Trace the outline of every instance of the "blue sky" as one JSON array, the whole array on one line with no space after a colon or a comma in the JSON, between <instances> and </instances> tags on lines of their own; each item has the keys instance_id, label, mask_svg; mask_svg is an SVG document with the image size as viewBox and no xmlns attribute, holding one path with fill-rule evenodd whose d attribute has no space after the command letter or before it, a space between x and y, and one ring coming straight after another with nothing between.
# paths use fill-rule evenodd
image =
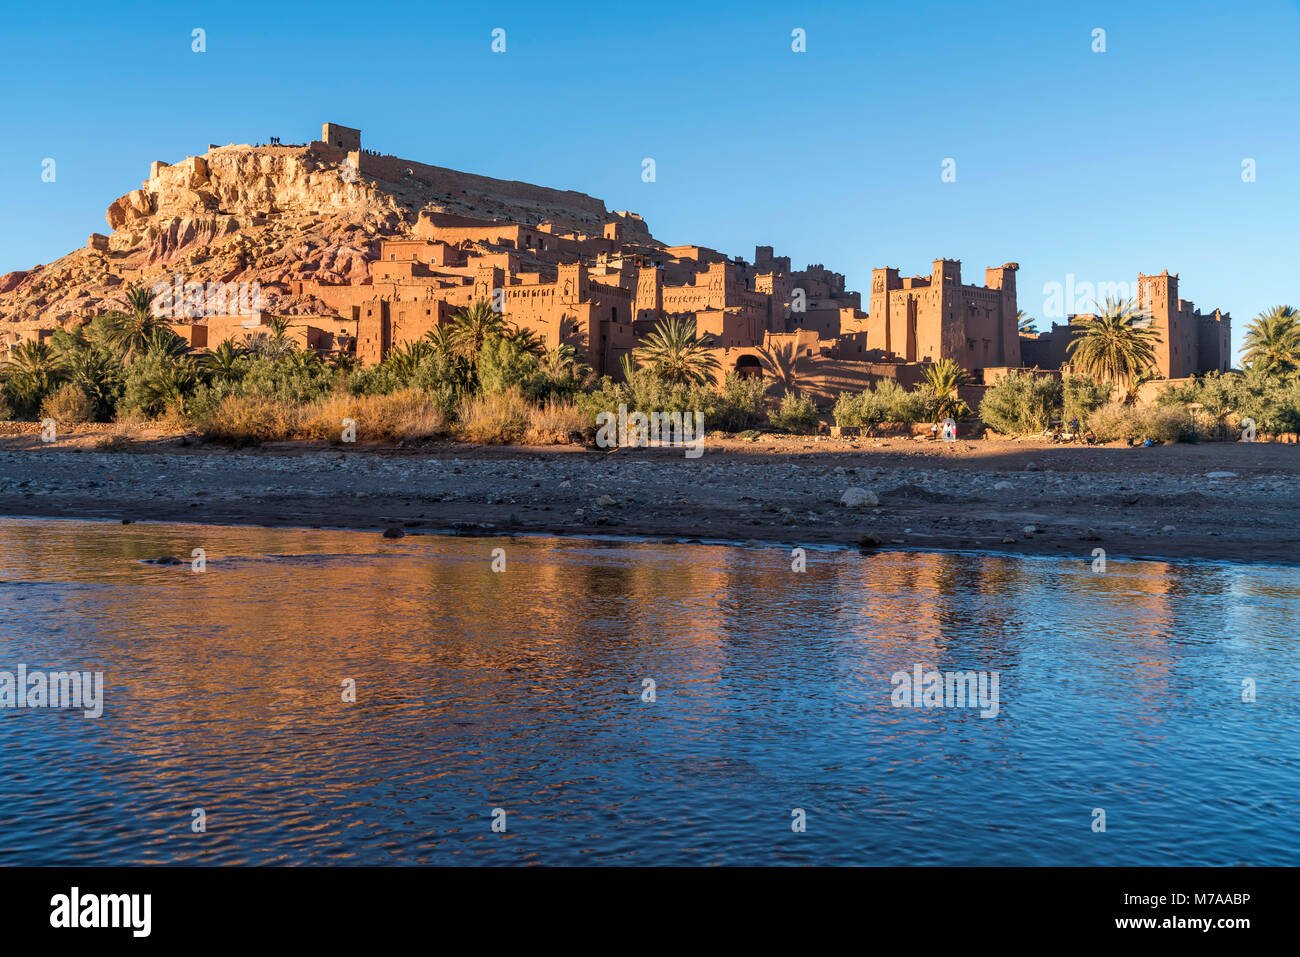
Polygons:
<instances>
[{"instance_id":1,"label":"blue sky","mask_svg":"<svg viewBox=\"0 0 1300 957\"><path fill-rule=\"evenodd\" d=\"M582 191L644 215L658 239L692 242L751 258L755 244L769 244L800 266L821 261L865 292L875 265L927 274L934 257L961 258L965 282L983 282L983 267L1018 261L1021 309L1041 317L1046 282L1132 282L1138 272L1178 271L1182 297L1234 316L1234 347L1250 317L1279 301L1300 305L1300 5L1296 3L1040 3L780 3L528 4L360 3L173 5L135 3L23 5L7 10L0 50L7 127L0 145L0 273L53 260L107 229L103 214L110 201L139 185L154 158L173 162L215 143L315 139L324 120L362 128L366 147L450 167ZM207 52L191 52L191 30L206 30ZM506 53L491 52L491 31L506 30ZM806 30L807 53L790 50L794 28ZM58 163L55 183L40 180L45 157ZM645 157L656 160L656 182L640 178ZM1255 160L1256 182L1242 182L1242 161ZM1106 53L1091 50L1096 28L1105 29ZM940 180L947 158L955 160L956 182Z\"/></svg>"}]
</instances>

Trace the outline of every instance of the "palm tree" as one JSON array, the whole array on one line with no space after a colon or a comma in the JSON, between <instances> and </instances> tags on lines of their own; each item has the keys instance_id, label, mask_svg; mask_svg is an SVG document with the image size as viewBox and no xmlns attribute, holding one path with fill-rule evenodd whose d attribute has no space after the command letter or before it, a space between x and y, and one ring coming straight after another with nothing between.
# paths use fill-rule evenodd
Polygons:
<instances>
[{"instance_id":1,"label":"palm tree","mask_svg":"<svg viewBox=\"0 0 1300 957\"><path fill-rule=\"evenodd\" d=\"M434 355L436 347L426 338L410 341L391 350L384 360L385 364L391 368L395 376L404 381L409 380L414 374L422 361Z\"/></svg>"},{"instance_id":2,"label":"palm tree","mask_svg":"<svg viewBox=\"0 0 1300 957\"><path fill-rule=\"evenodd\" d=\"M290 318L286 316L270 316L266 323L269 333L264 335L258 345L259 352L273 359L279 359L294 353L297 347L296 343L289 337Z\"/></svg>"},{"instance_id":3,"label":"palm tree","mask_svg":"<svg viewBox=\"0 0 1300 957\"><path fill-rule=\"evenodd\" d=\"M441 387L459 392L471 387L474 368L470 361L460 350L454 325L448 324L436 327L426 333L422 341L427 348L426 356L430 361L426 363L428 376ZM427 384L431 379L422 377Z\"/></svg>"},{"instance_id":4,"label":"palm tree","mask_svg":"<svg viewBox=\"0 0 1300 957\"><path fill-rule=\"evenodd\" d=\"M958 389L970 381L970 374L952 358L945 358L936 363L928 364L925 370L926 384L935 402L935 421L958 417L970 411L968 407L958 396Z\"/></svg>"},{"instance_id":5,"label":"palm tree","mask_svg":"<svg viewBox=\"0 0 1300 957\"><path fill-rule=\"evenodd\" d=\"M457 345L453 330L449 325L440 325L426 332L424 339L432 345L434 353L441 357L449 357L457 353Z\"/></svg>"},{"instance_id":6,"label":"palm tree","mask_svg":"<svg viewBox=\"0 0 1300 957\"><path fill-rule=\"evenodd\" d=\"M286 354L286 367L290 373L300 373L309 374L325 364L318 353L314 350L304 350L302 351L291 351Z\"/></svg>"},{"instance_id":7,"label":"palm tree","mask_svg":"<svg viewBox=\"0 0 1300 957\"><path fill-rule=\"evenodd\" d=\"M190 351L188 343L181 337L168 328L160 328L154 330L145 341L143 350L144 354L151 355L157 354L169 360L178 360L188 355Z\"/></svg>"},{"instance_id":8,"label":"palm tree","mask_svg":"<svg viewBox=\"0 0 1300 957\"><path fill-rule=\"evenodd\" d=\"M349 353L340 351L336 351L329 354L326 361L332 371L344 373L350 373L356 369L359 363L355 356Z\"/></svg>"},{"instance_id":9,"label":"palm tree","mask_svg":"<svg viewBox=\"0 0 1300 957\"><path fill-rule=\"evenodd\" d=\"M1247 366L1258 366L1263 373L1273 376L1288 377L1300 369L1300 311L1289 305L1279 305L1266 312L1262 312L1246 329L1244 357Z\"/></svg>"},{"instance_id":10,"label":"palm tree","mask_svg":"<svg viewBox=\"0 0 1300 957\"><path fill-rule=\"evenodd\" d=\"M230 380L237 376L239 361L247 352L228 337L214 349L205 353L200 360L201 368L214 379L223 380Z\"/></svg>"},{"instance_id":11,"label":"palm tree","mask_svg":"<svg viewBox=\"0 0 1300 957\"><path fill-rule=\"evenodd\" d=\"M64 361L53 352L47 342L27 341L12 348L4 363L3 371L25 404L34 407L67 376Z\"/></svg>"},{"instance_id":12,"label":"palm tree","mask_svg":"<svg viewBox=\"0 0 1300 957\"><path fill-rule=\"evenodd\" d=\"M127 310L134 315L152 315L152 307L153 293L146 287L139 285L130 285L124 295Z\"/></svg>"},{"instance_id":13,"label":"palm tree","mask_svg":"<svg viewBox=\"0 0 1300 957\"><path fill-rule=\"evenodd\" d=\"M492 334L505 334L504 314L494 311L487 300L481 299L453 316L453 323L450 335L456 346L458 352L474 363L485 340Z\"/></svg>"},{"instance_id":14,"label":"palm tree","mask_svg":"<svg viewBox=\"0 0 1300 957\"><path fill-rule=\"evenodd\" d=\"M274 360L278 360L294 353L297 348L297 343L288 336L291 318L283 316L269 316L266 323L244 337L242 346L248 353Z\"/></svg>"},{"instance_id":15,"label":"palm tree","mask_svg":"<svg viewBox=\"0 0 1300 957\"><path fill-rule=\"evenodd\" d=\"M553 380L568 378L582 380L591 372L590 368L571 345L563 344L545 352L540 358L539 367L540 371Z\"/></svg>"},{"instance_id":16,"label":"palm tree","mask_svg":"<svg viewBox=\"0 0 1300 957\"><path fill-rule=\"evenodd\" d=\"M68 378L79 386L95 405L95 414L98 419L110 418L115 408L122 384L122 368L115 358L98 349L83 349L70 354L65 359Z\"/></svg>"},{"instance_id":17,"label":"palm tree","mask_svg":"<svg viewBox=\"0 0 1300 957\"><path fill-rule=\"evenodd\" d=\"M109 337L112 344L124 353L127 362L147 350L149 340L155 331L168 327L165 318L154 314L152 310L152 295L146 287L135 285L128 288L124 296L127 312L111 311L106 316L109 329Z\"/></svg>"},{"instance_id":18,"label":"palm tree","mask_svg":"<svg viewBox=\"0 0 1300 957\"><path fill-rule=\"evenodd\" d=\"M1035 329L1036 319L1028 315L1022 310L1017 310L1018 333L1023 335L1036 333Z\"/></svg>"},{"instance_id":19,"label":"palm tree","mask_svg":"<svg viewBox=\"0 0 1300 957\"><path fill-rule=\"evenodd\" d=\"M198 366L194 357L186 355L168 360L156 354L145 360L151 366L136 387L138 391L137 400L148 414L156 414L170 408L184 415L187 399L199 380Z\"/></svg>"},{"instance_id":20,"label":"palm tree","mask_svg":"<svg viewBox=\"0 0 1300 957\"><path fill-rule=\"evenodd\" d=\"M1125 385L1129 399L1135 383L1155 362L1154 344L1159 340L1159 333L1150 327L1150 315L1130 300L1108 300L1097 316L1082 316L1074 318L1075 336L1067 348L1067 359L1100 381L1110 380Z\"/></svg>"},{"instance_id":21,"label":"palm tree","mask_svg":"<svg viewBox=\"0 0 1300 957\"><path fill-rule=\"evenodd\" d=\"M522 347L523 351L539 358L545 355L547 350L543 341L534 330L523 328L515 328L506 332L507 337L512 339Z\"/></svg>"},{"instance_id":22,"label":"palm tree","mask_svg":"<svg viewBox=\"0 0 1300 957\"><path fill-rule=\"evenodd\" d=\"M562 344L545 352L538 360L537 365L540 387L548 391L552 395L568 394L578 390L589 384L594 378L593 372L575 348L566 344Z\"/></svg>"},{"instance_id":23,"label":"palm tree","mask_svg":"<svg viewBox=\"0 0 1300 957\"><path fill-rule=\"evenodd\" d=\"M49 342L53 358L61 367L64 378L80 387L95 405L96 419L111 419L124 379L124 370L120 359L111 345L104 341L99 328L92 326L88 337L85 327L70 331L61 329L55 331Z\"/></svg>"},{"instance_id":24,"label":"palm tree","mask_svg":"<svg viewBox=\"0 0 1300 957\"><path fill-rule=\"evenodd\" d=\"M658 376L665 381L676 384L701 385L713 382L721 364L710 350L712 342L708 335L697 338L695 321L669 318L658 321L654 329L633 353L636 359L645 361Z\"/></svg>"},{"instance_id":25,"label":"palm tree","mask_svg":"<svg viewBox=\"0 0 1300 957\"><path fill-rule=\"evenodd\" d=\"M270 316L267 323L270 333L270 337L272 341L278 344L282 344L286 342L291 321L289 317L285 316Z\"/></svg>"}]
</instances>

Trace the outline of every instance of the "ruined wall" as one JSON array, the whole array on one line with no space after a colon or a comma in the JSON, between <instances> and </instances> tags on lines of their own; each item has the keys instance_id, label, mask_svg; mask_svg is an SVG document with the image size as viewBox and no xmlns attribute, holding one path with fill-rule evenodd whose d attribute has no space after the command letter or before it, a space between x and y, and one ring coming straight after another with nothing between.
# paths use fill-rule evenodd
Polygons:
<instances>
[{"instance_id":1,"label":"ruined wall","mask_svg":"<svg viewBox=\"0 0 1300 957\"><path fill-rule=\"evenodd\" d=\"M360 171L363 175L395 183L412 180L420 182L433 191L446 194L449 198L471 196L480 201L484 211L515 209L527 221L535 223L547 220L588 227L591 231L602 231L610 215L601 201L580 192L554 189L516 181L511 181L458 171L391 156L379 156L362 152L360 159Z\"/></svg>"}]
</instances>

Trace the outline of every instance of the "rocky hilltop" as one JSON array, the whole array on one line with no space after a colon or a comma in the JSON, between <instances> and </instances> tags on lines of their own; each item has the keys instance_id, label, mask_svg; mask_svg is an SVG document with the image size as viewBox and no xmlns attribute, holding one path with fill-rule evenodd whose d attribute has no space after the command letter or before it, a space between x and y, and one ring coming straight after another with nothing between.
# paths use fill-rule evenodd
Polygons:
<instances>
[{"instance_id":1,"label":"rocky hilltop","mask_svg":"<svg viewBox=\"0 0 1300 957\"><path fill-rule=\"evenodd\" d=\"M382 239L407 236L423 211L526 223L544 222L599 235L603 223L613 216L600 201L584 194L485 177L359 150L348 151L319 141L303 145L211 145L206 153L172 164L154 162L143 185L111 202L106 213L110 234L92 234L86 245L51 263L0 275L0 345L15 341L18 330L75 326L119 305L124 288L131 283L155 284L181 272L186 282L260 282L265 310L290 315L321 311L321 303L288 295L288 280L309 278L338 283L365 281ZM631 227L645 229L638 218L631 217Z\"/></svg>"}]
</instances>

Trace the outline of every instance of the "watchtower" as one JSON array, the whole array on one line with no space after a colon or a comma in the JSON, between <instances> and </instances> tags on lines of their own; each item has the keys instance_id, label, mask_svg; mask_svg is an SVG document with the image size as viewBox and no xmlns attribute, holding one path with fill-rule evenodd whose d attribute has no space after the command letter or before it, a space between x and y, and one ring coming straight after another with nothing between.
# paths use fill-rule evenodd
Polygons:
<instances>
[{"instance_id":1,"label":"watchtower","mask_svg":"<svg viewBox=\"0 0 1300 957\"><path fill-rule=\"evenodd\" d=\"M361 147L361 130L326 122L322 126L322 141L328 146L351 151L359 151Z\"/></svg>"}]
</instances>

